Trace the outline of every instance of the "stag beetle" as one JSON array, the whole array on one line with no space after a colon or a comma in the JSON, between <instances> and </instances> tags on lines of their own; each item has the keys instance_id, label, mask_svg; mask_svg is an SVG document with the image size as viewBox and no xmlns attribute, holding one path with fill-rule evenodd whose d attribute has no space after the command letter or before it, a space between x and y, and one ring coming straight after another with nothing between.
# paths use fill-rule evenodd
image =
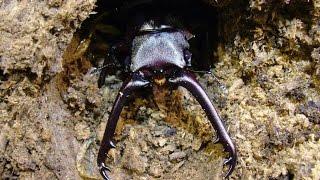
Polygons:
<instances>
[{"instance_id":1,"label":"stag beetle","mask_svg":"<svg viewBox=\"0 0 320 180\"><path fill-rule=\"evenodd\" d=\"M107 75L107 67L110 60L115 61L122 59L122 69L127 72L127 80L125 80L117 96L110 114L105 130L98 155L97 161L100 172L104 179L110 179L107 173L111 170L105 163L109 149L116 147L112 141L120 114L129 96L135 92L140 91L153 86L164 86L174 88L181 86L187 89L197 100L204 110L218 137L216 142L220 142L228 153L230 157L225 161L224 165L230 165L225 177L228 177L233 171L235 167L237 159L236 148L228 134L221 119L206 93L196 79L192 69L192 55L189 42L194 36L188 30L177 23L172 23L174 18L168 18L168 12L163 10L170 5L170 1L142 0L137 0L115 8L112 13L116 16L122 16L131 19L126 28L126 36L114 44L110 49L99 77L98 84L99 88L103 86ZM157 6L160 11L150 10L150 6ZM162 1L162 5L156 4Z\"/></svg>"}]
</instances>

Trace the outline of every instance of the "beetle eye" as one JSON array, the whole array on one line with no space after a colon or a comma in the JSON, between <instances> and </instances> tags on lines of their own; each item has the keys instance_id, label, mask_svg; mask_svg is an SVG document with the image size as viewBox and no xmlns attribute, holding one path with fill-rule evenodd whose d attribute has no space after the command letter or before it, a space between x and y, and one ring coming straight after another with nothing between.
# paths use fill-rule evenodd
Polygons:
<instances>
[{"instance_id":1,"label":"beetle eye","mask_svg":"<svg viewBox=\"0 0 320 180\"><path fill-rule=\"evenodd\" d=\"M185 49L184 52L184 59L186 63L186 66L190 67L191 66L191 62L192 54L188 49Z\"/></svg>"}]
</instances>

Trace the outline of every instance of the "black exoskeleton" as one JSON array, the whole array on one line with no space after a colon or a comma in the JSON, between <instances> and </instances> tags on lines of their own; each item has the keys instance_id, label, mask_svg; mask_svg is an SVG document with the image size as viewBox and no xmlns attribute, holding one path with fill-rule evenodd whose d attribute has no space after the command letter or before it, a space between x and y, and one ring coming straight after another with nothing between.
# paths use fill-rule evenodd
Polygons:
<instances>
[{"instance_id":1,"label":"black exoskeleton","mask_svg":"<svg viewBox=\"0 0 320 180\"><path fill-rule=\"evenodd\" d=\"M190 46L188 41L193 37L189 31L180 27L168 23L156 15L145 18L141 14L137 14L134 28L127 32L131 38L126 38L126 41L116 43L113 48L109 53L110 57L114 56L114 52L121 52L125 60L124 67L128 72L129 76L122 86L117 96L107 123L97 160L101 175L106 179L110 179L107 173L110 170L105 163L109 149L116 147L112 142L119 116L129 96L135 92L154 86L161 86L165 85L173 88L181 86L187 89L197 100L204 110L209 120L216 132L218 138L216 142L220 142L224 147L225 151L229 152L229 157L224 164L230 166L225 177L227 177L231 174L235 167L237 159L236 148L228 134L221 119L206 93L196 79L193 73L188 69L192 66ZM99 78L99 87L103 86L107 72L102 71Z\"/></svg>"}]
</instances>

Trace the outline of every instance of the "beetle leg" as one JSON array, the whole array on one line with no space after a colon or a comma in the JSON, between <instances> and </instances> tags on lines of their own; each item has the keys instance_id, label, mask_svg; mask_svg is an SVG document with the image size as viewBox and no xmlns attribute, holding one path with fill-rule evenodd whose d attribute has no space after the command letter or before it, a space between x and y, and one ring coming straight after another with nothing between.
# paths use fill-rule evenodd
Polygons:
<instances>
[{"instance_id":1,"label":"beetle leg","mask_svg":"<svg viewBox=\"0 0 320 180\"><path fill-rule=\"evenodd\" d=\"M139 72L135 72L137 73L133 73L131 77L128 81L124 83L119 92L114 103L112 110L107 123L103 138L102 140L100 149L98 154L97 161L100 172L103 177L108 180L110 179L108 175L107 174L108 170L110 173L110 168L105 165L105 160L107 157L108 152L111 148L115 148L115 146L112 141L116 127L119 117L120 114L129 96L135 91L144 87L149 86L150 82L144 79L144 75Z\"/></svg>"},{"instance_id":2,"label":"beetle leg","mask_svg":"<svg viewBox=\"0 0 320 180\"><path fill-rule=\"evenodd\" d=\"M128 54L128 47L127 47L125 42L121 41L111 46L111 47L108 51L108 52L104 60L104 62L101 68L99 68L101 71L98 81L98 87L101 88L105 83L105 79L108 74L109 73L119 69L123 70L124 68L125 73L129 73L128 72L130 68L130 60L129 56L124 56L123 58L123 55ZM119 61L119 59L124 59L124 61Z\"/></svg>"},{"instance_id":3,"label":"beetle leg","mask_svg":"<svg viewBox=\"0 0 320 180\"><path fill-rule=\"evenodd\" d=\"M233 143L226 130L223 123L216 110L210 101L209 97L207 95L201 86L197 81L192 73L186 70L182 70L180 71L175 73L172 78L169 78L169 83L171 83L171 85L177 86L181 86L185 88L192 93L192 94L197 100L204 110L209 120L216 131L217 133L217 141L222 143L224 147L225 151L229 153L230 158L227 159L224 163L224 165L228 165L230 166L225 176L226 178L231 174L235 167L237 159L236 148Z\"/></svg>"}]
</instances>

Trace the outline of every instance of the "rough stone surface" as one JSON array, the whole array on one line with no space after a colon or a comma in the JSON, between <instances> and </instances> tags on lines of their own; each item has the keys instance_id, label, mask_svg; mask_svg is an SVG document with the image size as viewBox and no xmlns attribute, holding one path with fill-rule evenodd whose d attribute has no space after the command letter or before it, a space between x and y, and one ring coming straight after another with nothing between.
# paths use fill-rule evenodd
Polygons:
<instances>
[{"instance_id":1,"label":"rough stone surface","mask_svg":"<svg viewBox=\"0 0 320 180\"><path fill-rule=\"evenodd\" d=\"M2 0L0 6L0 29L1 33L0 46L0 67L6 72L19 70L24 71L28 69L40 76L44 73L53 74L63 71L63 64L62 59L63 53L71 39L73 33L83 20L84 20L88 17L88 13L92 10L95 0L65 0L30 1Z\"/></svg>"},{"instance_id":2,"label":"rough stone surface","mask_svg":"<svg viewBox=\"0 0 320 180\"><path fill-rule=\"evenodd\" d=\"M73 129L77 121L73 113L63 101L59 89L62 85L59 77L49 77L63 71L63 53L70 42L75 31L82 21L88 17L94 6L94 1L63 0L47 1L27 1L5 0L0 2L0 65L1 69L0 94L0 167L0 179L80 179L76 166L76 158L81 142Z\"/></svg>"},{"instance_id":3,"label":"rough stone surface","mask_svg":"<svg viewBox=\"0 0 320 180\"><path fill-rule=\"evenodd\" d=\"M208 1L221 10L221 41L218 48L214 50L217 61L213 70L214 75L197 76L224 120L227 128L238 149L238 164L230 179L319 179L320 175L320 125L319 121L320 91L320 66L319 62L320 28L319 24L320 4L319 0L309 1L255 1L243 2L228 0L224 1ZM89 59L82 50L79 35L74 33L84 19L88 17L94 6L94 1L59 0L47 1L0 1L0 154L0 179L101 179L96 166L96 156L105 126L115 97L122 83L117 75L108 76L105 88L97 89L97 74L90 74L92 66ZM116 149L111 150L107 162L112 168L111 176L115 179L212 179L221 179L223 172L222 164L226 156L221 145L212 143L215 134L196 100L183 88L171 92L159 89L156 96L151 96L145 99L136 98L123 110L116 132Z\"/></svg>"}]
</instances>

